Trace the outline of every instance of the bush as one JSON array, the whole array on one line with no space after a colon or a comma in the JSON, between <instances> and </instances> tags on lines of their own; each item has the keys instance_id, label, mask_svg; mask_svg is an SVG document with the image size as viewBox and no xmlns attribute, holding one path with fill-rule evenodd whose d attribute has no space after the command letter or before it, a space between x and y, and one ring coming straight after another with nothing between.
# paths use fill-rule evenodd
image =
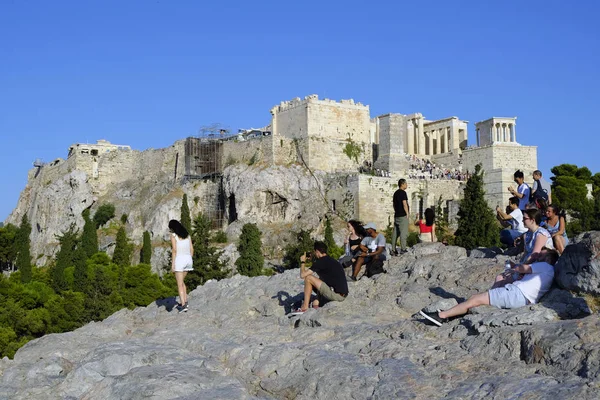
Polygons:
<instances>
[{"instance_id":1,"label":"bush","mask_svg":"<svg viewBox=\"0 0 600 400\"><path fill-rule=\"evenodd\" d=\"M212 242L217 243L227 243L228 239L227 234L223 231L218 231L214 233L212 238Z\"/></svg>"},{"instance_id":2,"label":"bush","mask_svg":"<svg viewBox=\"0 0 600 400\"><path fill-rule=\"evenodd\" d=\"M104 226L110 219L114 218L115 214L115 206L109 203L107 203L100 206L94 215L93 220L97 228Z\"/></svg>"},{"instance_id":3,"label":"bush","mask_svg":"<svg viewBox=\"0 0 600 400\"><path fill-rule=\"evenodd\" d=\"M255 224L248 223L243 226L239 240L238 249L240 256L236 261L235 264L239 273L248 276L256 276L261 275L263 270L264 258L262 252L261 233Z\"/></svg>"},{"instance_id":4,"label":"bush","mask_svg":"<svg viewBox=\"0 0 600 400\"><path fill-rule=\"evenodd\" d=\"M122 224L126 224L128 220L128 215L124 213L125 214L122 214L120 219L122 223Z\"/></svg>"},{"instance_id":5,"label":"bush","mask_svg":"<svg viewBox=\"0 0 600 400\"><path fill-rule=\"evenodd\" d=\"M419 243L419 233L415 232L410 232L407 238L407 247L411 247Z\"/></svg>"},{"instance_id":6,"label":"bush","mask_svg":"<svg viewBox=\"0 0 600 400\"><path fill-rule=\"evenodd\" d=\"M306 252L312 252L314 247L314 241L311 237L311 230L306 231L301 229L299 232L295 232L295 236L297 239L296 243L288 245L285 249L285 253L283 259L283 268L288 269L299 268L299 264L300 256Z\"/></svg>"}]
</instances>

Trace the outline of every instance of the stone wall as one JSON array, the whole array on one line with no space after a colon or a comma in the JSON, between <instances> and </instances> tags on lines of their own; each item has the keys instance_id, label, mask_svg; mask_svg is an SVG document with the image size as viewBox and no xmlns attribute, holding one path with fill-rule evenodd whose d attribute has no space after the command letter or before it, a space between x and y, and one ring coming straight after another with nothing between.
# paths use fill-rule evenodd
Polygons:
<instances>
[{"instance_id":1,"label":"stone wall","mask_svg":"<svg viewBox=\"0 0 600 400\"><path fill-rule=\"evenodd\" d=\"M516 185L513 180L513 174L518 169L523 170L525 177L525 182L531 186L533 183L532 172L537 169L537 146L524 146L512 143L498 143L493 145L483 147L466 149L463 153L463 171L474 172L476 164L481 163L484 171L485 197L490 207L494 208L498 205L504 206L508 204L508 199L512 196L508 190L511 185L516 188Z\"/></svg>"},{"instance_id":2,"label":"stone wall","mask_svg":"<svg viewBox=\"0 0 600 400\"><path fill-rule=\"evenodd\" d=\"M377 117L378 136L379 140L378 145L378 156L374 163L374 167L388 171L401 171L406 169L407 165L404 143L407 135L407 121L406 116L399 114L388 114Z\"/></svg>"}]
</instances>

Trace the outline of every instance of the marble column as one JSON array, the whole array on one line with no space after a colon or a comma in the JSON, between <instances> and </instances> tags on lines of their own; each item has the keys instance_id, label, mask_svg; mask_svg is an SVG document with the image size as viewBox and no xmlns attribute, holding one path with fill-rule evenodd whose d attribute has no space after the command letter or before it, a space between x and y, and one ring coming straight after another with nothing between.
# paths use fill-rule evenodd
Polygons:
<instances>
[{"instance_id":1,"label":"marble column","mask_svg":"<svg viewBox=\"0 0 600 400\"><path fill-rule=\"evenodd\" d=\"M428 152L427 154L431 156L432 155L434 154L433 149L433 138L435 131L429 131L428 136Z\"/></svg>"},{"instance_id":2,"label":"marble column","mask_svg":"<svg viewBox=\"0 0 600 400\"><path fill-rule=\"evenodd\" d=\"M425 153L425 135L423 125L423 119L419 117L418 122L418 128L419 148L419 154L424 155Z\"/></svg>"},{"instance_id":3,"label":"marble column","mask_svg":"<svg viewBox=\"0 0 600 400\"><path fill-rule=\"evenodd\" d=\"M414 143L415 133L417 129L416 123L414 119L411 122L411 129L408 130L407 135L407 149L406 153L409 154L414 154Z\"/></svg>"}]
</instances>

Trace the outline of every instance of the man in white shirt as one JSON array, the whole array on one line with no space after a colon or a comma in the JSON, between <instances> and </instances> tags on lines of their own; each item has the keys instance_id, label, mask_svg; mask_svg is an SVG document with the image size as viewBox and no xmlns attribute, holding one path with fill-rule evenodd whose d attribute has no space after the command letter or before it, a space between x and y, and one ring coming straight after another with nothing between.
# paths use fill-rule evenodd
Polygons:
<instances>
[{"instance_id":1,"label":"man in white shirt","mask_svg":"<svg viewBox=\"0 0 600 400\"><path fill-rule=\"evenodd\" d=\"M356 262L354 266L352 275L349 277L355 282L363 264L366 265L375 259L383 261L387 260L386 243L385 235L377 232L376 225L372 222L371 222L363 226L367 235L363 239L359 247L361 251L357 256Z\"/></svg>"},{"instance_id":2,"label":"man in white shirt","mask_svg":"<svg viewBox=\"0 0 600 400\"><path fill-rule=\"evenodd\" d=\"M518 186L516 191L512 186L508 187L509 192L515 197L519 198L519 210L524 211L527 207L528 202L529 204L530 194L530 188L524 181L524 175L521 170L517 170L514 174L514 181Z\"/></svg>"},{"instance_id":3,"label":"man in white shirt","mask_svg":"<svg viewBox=\"0 0 600 400\"><path fill-rule=\"evenodd\" d=\"M511 210L510 214L505 213L499 206L496 208L497 214L497 218L504 223L508 223L510 227L501 231L500 236L501 242L509 247L513 247L516 238L527 232L527 228L523 225L523 214L519 207L520 200L516 196L509 199L509 207Z\"/></svg>"},{"instance_id":4,"label":"man in white shirt","mask_svg":"<svg viewBox=\"0 0 600 400\"><path fill-rule=\"evenodd\" d=\"M511 262L512 268L497 276L494 284L489 291L471 296L468 300L453 307L448 310L439 312L428 312L422 309L419 314L440 327L451 318L465 314L472 308L483 305L490 305L500 308L515 308L537 303L544 294L548 292L552 284L554 276L554 266L559 256L556 251L545 247L530 259L531 264L520 264L516 265Z\"/></svg>"}]
</instances>

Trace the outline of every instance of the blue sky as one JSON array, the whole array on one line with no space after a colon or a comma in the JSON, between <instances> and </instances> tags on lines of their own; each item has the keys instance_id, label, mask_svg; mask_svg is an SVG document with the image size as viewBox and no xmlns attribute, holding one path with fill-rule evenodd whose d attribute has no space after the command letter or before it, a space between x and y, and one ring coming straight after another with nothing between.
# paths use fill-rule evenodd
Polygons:
<instances>
[{"instance_id":1,"label":"blue sky","mask_svg":"<svg viewBox=\"0 0 600 400\"><path fill-rule=\"evenodd\" d=\"M407 113L422 112L429 120L456 115L469 121L469 143L475 143L473 123L494 116L517 116L517 140L524 145L538 145L538 164L547 177L552 166L567 162L590 167L593 173L600 172L596 119L600 106L599 2L521 1L417 1L224 1L32 1L0 0L0 211L0 222L13 210L36 157L48 162L66 155L70 144L104 139L140 150L165 147L182 138L196 134L201 126L218 122L233 129L262 126L270 121L269 109L281 101L313 94L334 99L351 98L371 106L371 116L390 112Z\"/></svg>"}]
</instances>

